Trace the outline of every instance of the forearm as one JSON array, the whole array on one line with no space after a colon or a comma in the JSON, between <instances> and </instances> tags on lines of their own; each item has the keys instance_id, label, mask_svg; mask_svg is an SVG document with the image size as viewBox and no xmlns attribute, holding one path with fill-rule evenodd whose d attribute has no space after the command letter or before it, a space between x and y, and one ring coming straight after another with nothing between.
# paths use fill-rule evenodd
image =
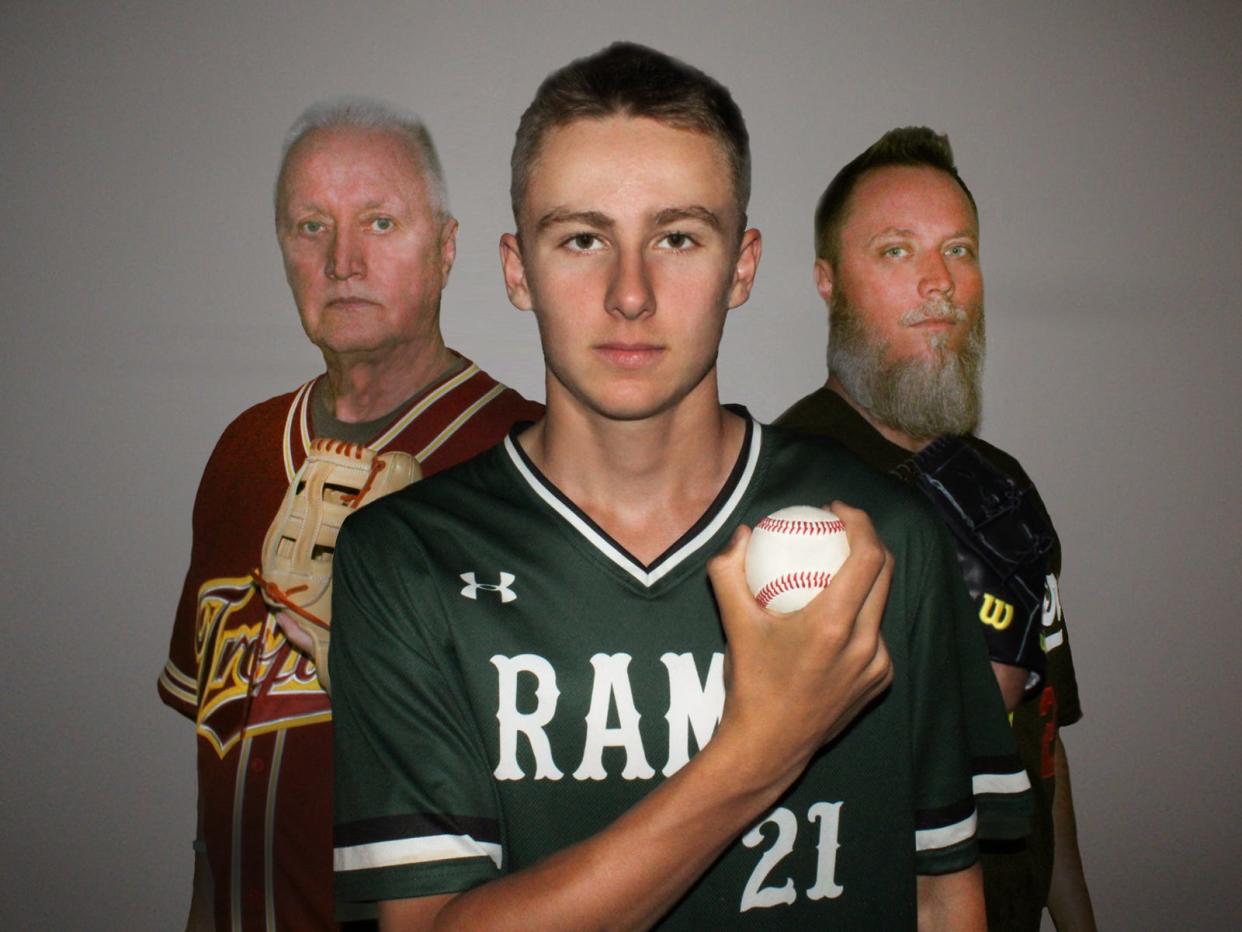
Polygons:
<instances>
[{"instance_id":1,"label":"forearm","mask_svg":"<svg viewBox=\"0 0 1242 932\"><path fill-rule=\"evenodd\" d=\"M1022 701L1028 674L1027 668L992 661L991 666L999 687L1005 707L1006 712L1012 713Z\"/></svg>"},{"instance_id":2,"label":"forearm","mask_svg":"<svg viewBox=\"0 0 1242 932\"><path fill-rule=\"evenodd\" d=\"M986 921L982 888L982 876L980 866L976 864L965 870L945 875L922 875L918 877L918 932L971 932L984 932Z\"/></svg>"},{"instance_id":3,"label":"forearm","mask_svg":"<svg viewBox=\"0 0 1242 932\"><path fill-rule=\"evenodd\" d=\"M1054 758L1056 785L1053 808L1054 837L1055 841L1053 869L1047 907L1058 930L1062 932L1094 932L1096 924L1077 839L1076 821L1068 765L1063 743L1058 739Z\"/></svg>"},{"instance_id":4,"label":"forearm","mask_svg":"<svg viewBox=\"0 0 1242 932\"><path fill-rule=\"evenodd\" d=\"M794 761L775 775L754 773L745 746L720 733L690 763L601 832L530 867L456 896L381 903L381 927L385 930L441 928L538 929L639 929L649 927L666 914L734 839L771 807L801 771L806 761Z\"/></svg>"}]
</instances>

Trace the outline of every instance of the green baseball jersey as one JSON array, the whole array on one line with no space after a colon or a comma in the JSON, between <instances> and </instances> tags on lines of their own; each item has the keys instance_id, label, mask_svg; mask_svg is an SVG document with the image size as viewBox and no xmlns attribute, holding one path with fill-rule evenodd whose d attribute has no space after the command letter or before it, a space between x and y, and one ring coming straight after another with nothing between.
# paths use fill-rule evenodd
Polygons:
<instances>
[{"instance_id":1,"label":"green baseball jersey","mask_svg":"<svg viewBox=\"0 0 1242 932\"><path fill-rule=\"evenodd\" d=\"M913 929L916 917L916 874L958 871L976 861L975 814L965 716L983 714L965 703L951 619L961 612L962 589L948 586L954 559L928 506L908 488L861 465L833 443L795 437L748 420L747 438L733 472L709 511L659 558L645 566L619 546L540 473L512 437L483 456L367 507L348 520L337 543L332 654L336 751L335 865L338 897L352 903L464 890L519 869L599 831L681 767L710 739L723 708L723 633L705 568L740 523L752 524L781 507L841 500L866 510L897 561L882 630L895 667L893 686L815 759L777 805L737 839L663 920L667 928L828 926Z\"/></svg>"}]
</instances>

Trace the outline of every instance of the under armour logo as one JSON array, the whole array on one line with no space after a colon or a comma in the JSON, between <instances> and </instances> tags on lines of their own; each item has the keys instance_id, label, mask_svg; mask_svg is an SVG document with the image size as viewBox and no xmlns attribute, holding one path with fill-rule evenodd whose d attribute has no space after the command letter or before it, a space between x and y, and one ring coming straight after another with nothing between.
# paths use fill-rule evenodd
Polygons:
<instances>
[{"instance_id":1,"label":"under armour logo","mask_svg":"<svg viewBox=\"0 0 1242 932\"><path fill-rule=\"evenodd\" d=\"M468 584L461 591L461 595L473 600L477 600L477 594L480 590L500 593L501 603L507 603L515 600L518 596L509 587L515 581L515 577L512 573L499 572L499 584L483 583L478 583L474 572L461 573L459 578Z\"/></svg>"}]
</instances>

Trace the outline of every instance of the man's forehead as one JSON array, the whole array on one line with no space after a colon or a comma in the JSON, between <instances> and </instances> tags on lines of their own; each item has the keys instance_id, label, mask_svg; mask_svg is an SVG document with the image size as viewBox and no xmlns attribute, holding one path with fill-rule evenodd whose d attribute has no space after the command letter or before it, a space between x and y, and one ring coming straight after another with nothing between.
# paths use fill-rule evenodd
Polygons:
<instances>
[{"instance_id":1,"label":"man's forehead","mask_svg":"<svg viewBox=\"0 0 1242 932\"><path fill-rule=\"evenodd\" d=\"M912 166L899 165L880 167L867 172L858 181L847 202L845 214L845 227L857 234L873 236L887 229L910 232L931 223L953 227L955 233L977 235L977 216L971 201L959 183L950 174L931 166Z\"/></svg>"},{"instance_id":2,"label":"man's forehead","mask_svg":"<svg viewBox=\"0 0 1242 932\"><path fill-rule=\"evenodd\" d=\"M411 141L395 130L345 126L314 129L298 140L290 150L281 175L281 181L291 194L297 193L297 184L313 174L317 180L366 180L379 189L426 186L420 156Z\"/></svg>"},{"instance_id":3,"label":"man's forehead","mask_svg":"<svg viewBox=\"0 0 1242 932\"><path fill-rule=\"evenodd\" d=\"M714 215L721 211L701 204L707 200L733 206L733 179L729 158L721 142L709 133L648 118L616 114L605 117L581 117L549 129L531 166L523 208L538 215L527 217L542 224L544 216L599 211L593 202L599 195L631 193L635 198L656 193L656 188L668 188L669 199L650 208L650 212L700 209ZM694 198L685 187L694 186Z\"/></svg>"},{"instance_id":4,"label":"man's forehead","mask_svg":"<svg viewBox=\"0 0 1242 932\"><path fill-rule=\"evenodd\" d=\"M388 151L394 159L399 156L416 162L418 157L410 139L395 128L341 125L314 128L305 133L291 148L290 158L299 153L348 153L354 151Z\"/></svg>"}]
</instances>

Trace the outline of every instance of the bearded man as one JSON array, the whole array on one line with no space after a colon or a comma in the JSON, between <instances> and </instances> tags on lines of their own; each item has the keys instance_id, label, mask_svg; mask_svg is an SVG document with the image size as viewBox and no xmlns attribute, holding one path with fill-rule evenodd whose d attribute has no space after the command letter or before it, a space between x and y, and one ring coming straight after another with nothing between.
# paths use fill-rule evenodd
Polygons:
<instances>
[{"instance_id":1,"label":"bearded man","mask_svg":"<svg viewBox=\"0 0 1242 932\"><path fill-rule=\"evenodd\" d=\"M917 485L937 504L954 537L964 579L972 597L1022 756L1035 791L1037 812L1031 837L1020 844L984 843L983 865L989 929L1037 929L1046 904L1059 930L1095 928L1077 843L1067 764L1057 731L1082 717L1069 644L1059 598L1060 547L1039 495L1015 458L973 435L980 420L984 320L977 206L956 168L948 138L921 126L890 130L837 174L821 197L815 214L815 281L831 315L827 384L799 401L777 420L777 424L837 439L862 460Z\"/></svg>"}]
</instances>

